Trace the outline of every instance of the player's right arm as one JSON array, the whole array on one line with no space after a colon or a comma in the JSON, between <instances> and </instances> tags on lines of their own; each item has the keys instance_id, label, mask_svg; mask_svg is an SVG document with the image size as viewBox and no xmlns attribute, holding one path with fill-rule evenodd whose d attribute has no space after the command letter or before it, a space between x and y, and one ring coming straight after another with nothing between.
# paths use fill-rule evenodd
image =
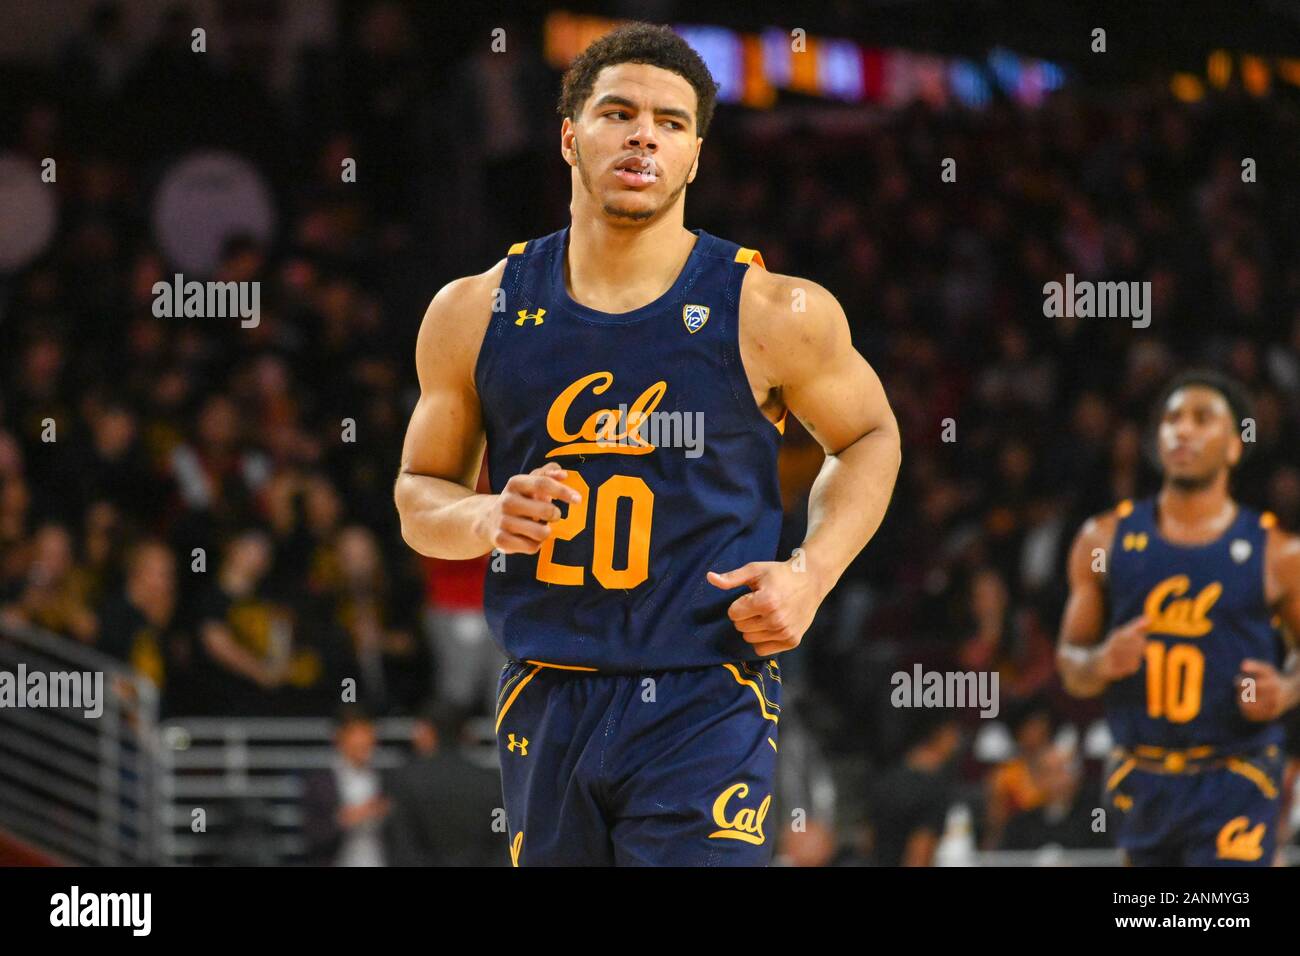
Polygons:
<instances>
[{"instance_id":1,"label":"player's right arm","mask_svg":"<svg viewBox=\"0 0 1300 956\"><path fill-rule=\"evenodd\" d=\"M1128 622L1105 636L1106 600L1104 571L1098 569L1098 552L1103 556L1102 568L1108 565L1118 519L1113 511L1089 519L1080 529L1072 545L1068 561L1069 594L1062 620L1057 653L1057 666L1067 692L1077 697L1092 697L1101 694L1110 683L1135 673L1141 666L1149 623L1142 616Z\"/></svg>"},{"instance_id":2,"label":"player's right arm","mask_svg":"<svg viewBox=\"0 0 1300 956\"><path fill-rule=\"evenodd\" d=\"M498 549L505 553L536 553L551 532L549 523L560 516L553 500L577 501L578 493L562 483L567 474L553 462L528 474L510 477L500 494L478 494L474 491L485 445L481 408L474 379L475 366L506 264L504 259L486 273L455 280L442 288L428 306L417 338L416 363L420 394L408 425L394 494L404 540L421 555L447 559L467 559Z\"/></svg>"}]
</instances>

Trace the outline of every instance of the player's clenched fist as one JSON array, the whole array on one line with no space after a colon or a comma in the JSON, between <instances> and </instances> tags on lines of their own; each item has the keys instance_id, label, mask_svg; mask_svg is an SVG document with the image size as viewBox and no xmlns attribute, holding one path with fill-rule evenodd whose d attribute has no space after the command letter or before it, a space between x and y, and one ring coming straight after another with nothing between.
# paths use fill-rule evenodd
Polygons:
<instances>
[{"instance_id":1,"label":"player's clenched fist","mask_svg":"<svg viewBox=\"0 0 1300 956\"><path fill-rule=\"evenodd\" d=\"M1145 617L1138 617L1128 622L1111 633L1102 646L1100 660L1101 675L1108 681L1114 681L1130 676L1138 671L1141 666L1145 651L1149 623Z\"/></svg>"},{"instance_id":2,"label":"player's clenched fist","mask_svg":"<svg viewBox=\"0 0 1300 956\"><path fill-rule=\"evenodd\" d=\"M795 648L813 620L817 609L825 595L819 585L817 576L806 570L797 572L789 562L752 562L727 573L708 572L707 580L715 586L726 591L747 584L751 590L733 602L728 609L728 615L744 639L754 646L758 655L767 656Z\"/></svg>"},{"instance_id":3,"label":"player's clenched fist","mask_svg":"<svg viewBox=\"0 0 1300 956\"><path fill-rule=\"evenodd\" d=\"M1284 678L1275 667L1264 661L1246 658L1240 665L1240 673L1236 680L1238 691L1238 705L1241 712L1247 719L1259 722L1267 722L1275 720L1289 708L1285 698Z\"/></svg>"},{"instance_id":4,"label":"player's clenched fist","mask_svg":"<svg viewBox=\"0 0 1300 956\"><path fill-rule=\"evenodd\" d=\"M555 499L577 505L582 499L577 490L563 483L569 473L552 461L526 474L515 475L508 480L501 493L496 496L486 516L484 532L492 547L503 553L535 554L551 534L551 523L562 516Z\"/></svg>"}]
</instances>

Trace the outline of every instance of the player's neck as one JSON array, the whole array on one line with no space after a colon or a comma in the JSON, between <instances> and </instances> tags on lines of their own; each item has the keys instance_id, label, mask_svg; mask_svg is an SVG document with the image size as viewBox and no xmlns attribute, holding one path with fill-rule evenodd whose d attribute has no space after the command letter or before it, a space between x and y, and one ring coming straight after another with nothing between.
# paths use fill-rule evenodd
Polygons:
<instances>
[{"instance_id":1,"label":"player's neck","mask_svg":"<svg viewBox=\"0 0 1300 956\"><path fill-rule=\"evenodd\" d=\"M1221 478L1203 487L1185 488L1166 483L1157 497L1157 504L1161 534L1175 541L1193 541L1216 537L1223 532L1235 517L1236 506L1228 493L1225 480Z\"/></svg>"},{"instance_id":2,"label":"player's neck","mask_svg":"<svg viewBox=\"0 0 1300 956\"><path fill-rule=\"evenodd\" d=\"M566 287L574 301L591 308L612 313L631 311L652 302L673 286L698 238L683 226L680 216L636 226L613 225L600 215L580 215L576 210L569 233L565 270Z\"/></svg>"}]
</instances>

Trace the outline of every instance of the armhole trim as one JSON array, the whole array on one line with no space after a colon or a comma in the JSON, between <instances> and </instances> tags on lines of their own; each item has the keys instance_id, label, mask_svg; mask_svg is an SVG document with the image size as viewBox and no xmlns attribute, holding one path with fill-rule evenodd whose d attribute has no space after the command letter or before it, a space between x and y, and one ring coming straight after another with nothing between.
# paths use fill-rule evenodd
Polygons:
<instances>
[{"instance_id":1,"label":"armhole trim","mask_svg":"<svg viewBox=\"0 0 1300 956\"><path fill-rule=\"evenodd\" d=\"M746 272L737 271L739 280L735 287L734 300L734 343L733 394L737 401L753 409L753 414L769 428L774 429L778 436L783 436L789 412L788 408L784 409L781 418L776 421L771 420L754 399L745 369L740 343L740 302ZM740 247L737 252L733 261L750 267L756 263L765 269L760 253L756 250ZM728 361L728 367L732 366L732 362Z\"/></svg>"}]
</instances>

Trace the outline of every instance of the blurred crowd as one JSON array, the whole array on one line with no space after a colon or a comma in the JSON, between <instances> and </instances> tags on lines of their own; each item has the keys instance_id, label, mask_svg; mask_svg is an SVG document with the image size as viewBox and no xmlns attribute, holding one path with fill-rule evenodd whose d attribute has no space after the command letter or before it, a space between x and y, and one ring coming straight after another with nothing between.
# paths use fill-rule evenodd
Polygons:
<instances>
[{"instance_id":1,"label":"blurred crowd","mask_svg":"<svg viewBox=\"0 0 1300 956\"><path fill-rule=\"evenodd\" d=\"M432 702L468 715L490 713L500 656L481 623L482 562L428 562L403 545L390 495L415 386L412 345L425 303L451 277L488 268L511 244L565 224L569 173L556 153L558 75L541 61L536 24L511 24L506 54L468 40L472 18L435 37L429 8L384 2L343 6L332 43L297 49L289 78L270 74L275 24L231 24L222 57L189 53L191 14L178 5L147 44L129 42L117 5L102 4L51 69L5 64L0 147L33 161L59 156L60 232L47 253L0 284L0 621L42 627L125 660L159 687L164 715L334 715L349 680L355 702L373 716L421 714ZM1034 111L997 101L978 113L916 106L827 132L796 102L763 124L723 106L687 197L687 223L761 250L769 268L822 282L844 304L857 346L880 374L903 430L904 462L888 517L784 666L799 738L787 805L820 805L812 781L828 778L837 797L781 849L793 862L933 862L959 803L971 809L973 840L986 847L1107 846L1087 825L1098 767L1058 740L1062 727L1087 728L1100 711L1061 694L1052 661L1069 539L1087 515L1155 488L1146 430L1153 397L1173 373L1191 364L1218 366L1247 384L1257 401L1256 451L1234 481L1239 498L1300 529L1300 378L1300 192L1289 185L1300 132L1295 100L1217 96L1196 105L1179 104L1159 86L1103 96L1068 88ZM152 286L174 272L150 232L148 194L160 167L202 146L229 149L252 161L272 185L280 219L273 241L230 235L215 280L262 282L260 321L154 317ZM998 670L1010 750L995 762L975 754L979 717L919 718L890 706L890 674L918 662L937 669ZM1065 277L1152 283L1152 323L1143 330L1120 318L1044 318L1043 285ZM821 451L799 427L790 427L781 457L787 549L797 545ZM340 161L357 159L357 182L341 181ZM957 182L940 181L943 159L956 159ZM376 794L340 774L362 804ZM1243 158L1255 159L1258 180L1243 183Z\"/></svg>"}]
</instances>

